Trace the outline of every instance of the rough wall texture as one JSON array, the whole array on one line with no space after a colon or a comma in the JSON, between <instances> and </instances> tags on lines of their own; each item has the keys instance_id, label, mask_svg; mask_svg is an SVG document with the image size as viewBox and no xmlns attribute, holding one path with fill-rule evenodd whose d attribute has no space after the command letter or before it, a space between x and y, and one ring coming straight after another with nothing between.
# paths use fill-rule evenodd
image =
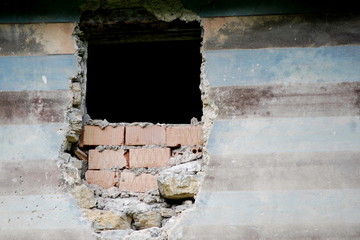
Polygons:
<instances>
[{"instance_id":1,"label":"rough wall texture","mask_svg":"<svg viewBox=\"0 0 360 240\"><path fill-rule=\"evenodd\" d=\"M184 214L170 235L171 239L358 239L360 234L359 201L352 201L358 198L359 192L359 120L359 51L359 15L325 14L315 15L228 17L207 18L203 19L204 33L205 78L208 83L207 101L216 115L207 146L210 157L205 179L193 210Z\"/></svg>"},{"instance_id":2,"label":"rough wall texture","mask_svg":"<svg viewBox=\"0 0 360 240\"><path fill-rule=\"evenodd\" d=\"M69 87L70 79L78 74L74 43L71 35L75 26L75 22L66 22L58 23L53 19L53 23L12 23L0 24L0 73L0 143L2 150L0 154L0 171L1 175L0 194L0 239L92 239L91 227L82 217L82 213L76 202L75 198L68 192L59 166L62 162L58 159L60 151L65 150L64 141L68 126L66 112L73 102L73 96Z\"/></svg>"}]
</instances>

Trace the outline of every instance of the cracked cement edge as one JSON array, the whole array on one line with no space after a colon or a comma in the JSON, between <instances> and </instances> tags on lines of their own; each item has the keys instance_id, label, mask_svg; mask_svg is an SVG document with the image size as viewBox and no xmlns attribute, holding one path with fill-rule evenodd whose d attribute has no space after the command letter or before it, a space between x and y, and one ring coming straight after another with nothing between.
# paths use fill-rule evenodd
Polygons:
<instances>
[{"instance_id":1,"label":"cracked cement edge","mask_svg":"<svg viewBox=\"0 0 360 240\"><path fill-rule=\"evenodd\" d=\"M200 21L202 19L197 14L192 11L185 8L180 0L87 0L80 6L80 10L83 11L109 10L123 8L138 8L142 7L151 13L158 19L166 22L170 22L179 19L186 22L196 21Z\"/></svg>"}]
</instances>

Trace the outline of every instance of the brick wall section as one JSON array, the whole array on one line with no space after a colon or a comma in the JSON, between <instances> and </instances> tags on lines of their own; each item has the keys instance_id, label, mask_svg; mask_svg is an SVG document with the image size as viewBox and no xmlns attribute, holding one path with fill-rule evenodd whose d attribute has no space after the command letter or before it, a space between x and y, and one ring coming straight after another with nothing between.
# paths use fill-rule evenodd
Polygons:
<instances>
[{"instance_id":1,"label":"brick wall section","mask_svg":"<svg viewBox=\"0 0 360 240\"><path fill-rule=\"evenodd\" d=\"M83 146L89 145L87 146L106 145L123 145L124 143L124 136L125 128L121 126L113 127L109 126L103 129L98 126L85 126L84 129L82 139L82 143L81 141L80 146L85 145Z\"/></svg>"},{"instance_id":2,"label":"brick wall section","mask_svg":"<svg viewBox=\"0 0 360 240\"><path fill-rule=\"evenodd\" d=\"M125 144L130 146L139 145L165 145L166 143L166 128L163 126L152 125L154 126L139 127L141 126L132 126L126 127L126 129Z\"/></svg>"},{"instance_id":3,"label":"brick wall section","mask_svg":"<svg viewBox=\"0 0 360 240\"><path fill-rule=\"evenodd\" d=\"M196 126L182 126L168 127L166 130L166 142L167 146L187 146L202 145L203 143L203 132L202 127L203 126L200 125Z\"/></svg>"},{"instance_id":4,"label":"brick wall section","mask_svg":"<svg viewBox=\"0 0 360 240\"><path fill-rule=\"evenodd\" d=\"M135 175L135 173L129 172L121 172L119 182L119 189L125 191L141 192L145 192L149 190L154 190L158 188L157 181L157 175L146 174L142 174L138 176Z\"/></svg>"},{"instance_id":5,"label":"brick wall section","mask_svg":"<svg viewBox=\"0 0 360 240\"><path fill-rule=\"evenodd\" d=\"M130 168L151 167L157 167L168 166L169 164L170 152L171 152L170 148L139 148L135 149L130 149L129 156L130 160L129 162L129 166Z\"/></svg>"},{"instance_id":6,"label":"brick wall section","mask_svg":"<svg viewBox=\"0 0 360 240\"><path fill-rule=\"evenodd\" d=\"M92 170L109 169L122 169L127 167L128 165L128 154L126 151L122 150L112 151L114 150L105 150L101 152L100 152L96 150L89 150L88 165L88 169Z\"/></svg>"},{"instance_id":7,"label":"brick wall section","mask_svg":"<svg viewBox=\"0 0 360 240\"><path fill-rule=\"evenodd\" d=\"M109 188L114 186L118 186L119 172L113 171L93 170L88 170L85 174L86 181L90 184L95 184L103 188Z\"/></svg>"},{"instance_id":8,"label":"brick wall section","mask_svg":"<svg viewBox=\"0 0 360 240\"><path fill-rule=\"evenodd\" d=\"M80 146L93 147L99 145L110 145L121 146L125 149L113 150L105 150L100 152L95 149L90 149L88 153L89 169L86 173L86 181L90 184L95 184L105 188L117 186L122 190L137 192L143 192L150 190L157 189L157 176L149 174L143 174L136 176L131 170L137 168L160 167L170 166L169 159L176 147L183 146L199 146L203 145L203 138L202 125L174 126L163 126L154 125L143 127L138 126L114 127L107 127L103 129L97 126L92 126L88 125L84 126L83 135L81 139Z\"/></svg>"}]
</instances>

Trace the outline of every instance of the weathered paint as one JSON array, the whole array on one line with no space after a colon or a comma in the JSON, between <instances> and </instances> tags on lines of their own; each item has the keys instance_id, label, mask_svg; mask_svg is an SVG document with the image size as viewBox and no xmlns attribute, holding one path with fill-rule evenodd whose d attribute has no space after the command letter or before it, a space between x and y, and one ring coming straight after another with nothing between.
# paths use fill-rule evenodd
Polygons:
<instances>
[{"instance_id":1,"label":"weathered paint","mask_svg":"<svg viewBox=\"0 0 360 240\"><path fill-rule=\"evenodd\" d=\"M212 87L209 90L209 95L216 106L217 110L217 118L223 119L236 118L244 118L253 117L257 118L266 117L282 117L341 116L354 116L360 114L360 82L343 82L341 83L303 83L281 84L268 85Z\"/></svg>"},{"instance_id":2,"label":"weathered paint","mask_svg":"<svg viewBox=\"0 0 360 240\"><path fill-rule=\"evenodd\" d=\"M240 17L205 18L203 24L204 30L204 50L236 49L278 48L293 47L312 47L360 44L360 14L317 14L295 15L248 16Z\"/></svg>"},{"instance_id":3,"label":"weathered paint","mask_svg":"<svg viewBox=\"0 0 360 240\"><path fill-rule=\"evenodd\" d=\"M75 55L50 55L46 56L24 56L0 57L0 91L11 91L34 90L52 90L69 89L69 78L77 74L77 61Z\"/></svg>"},{"instance_id":4,"label":"weathered paint","mask_svg":"<svg viewBox=\"0 0 360 240\"><path fill-rule=\"evenodd\" d=\"M42 23L40 24L0 24L0 56L36 55L59 54L74 54L75 52L74 42L72 38L72 33L76 23Z\"/></svg>"},{"instance_id":5,"label":"weathered paint","mask_svg":"<svg viewBox=\"0 0 360 240\"><path fill-rule=\"evenodd\" d=\"M60 149L64 139L64 135L67 125L58 123L56 124L32 125L18 125L0 126L0 141L1 149L6 149L0 152L0 161L12 161L16 163L23 161L42 159L57 159Z\"/></svg>"},{"instance_id":6,"label":"weathered paint","mask_svg":"<svg viewBox=\"0 0 360 240\"><path fill-rule=\"evenodd\" d=\"M326 190L318 189L316 190L263 191L236 191L202 192L196 210L187 212L183 217L184 224L176 228L178 239L217 239L220 235L226 239L286 239L290 240L299 239L357 239L360 234L360 204L358 200L360 196L360 189Z\"/></svg>"},{"instance_id":7,"label":"weathered paint","mask_svg":"<svg viewBox=\"0 0 360 240\"><path fill-rule=\"evenodd\" d=\"M211 155L232 154L266 154L289 152L312 152L343 151L358 151L360 148L360 117L356 116L339 116L339 117L279 118L274 118L227 120L215 120L208 141L208 150Z\"/></svg>"},{"instance_id":8,"label":"weathered paint","mask_svg":"<svg viewBox=\"0 0 360 240\"><path fill-rule=\"evenodd\" d=\"M57 90L55 91L16 91L0 92L0 125L30 124L51 123L65 122L65 112L71 100L71 93L67 90Z\"/></svg>"},{"instance_id":9,"label":"weathered paint","mask_svg":"<svg viewBox=\"0 0 360 240\"><path fill-rule=\"evenodd\" d=\"M84 0L51 0L53 1L43 0L28 1L20 0L4 0L0 2L0 23L33 23L37 22L41 23L46 22L74 22L78 20L80 16L80 10L79 8L83 1Z\"/></svg>"},{"instance_id":10,"label":"weathered paint","mask_svg":"<svg viewBox=\"0 0 360 240\"><path fill-rule=\"evenodd\" d=\"M42 195L5 196L0 196L0 215L2 216L0 219L0 238L3 239L81 239L93 239L90 232L90 228L85 221L81 220L81 212L73 196L69 194L44 194Z\"/></svg>"},{"instance_id":11,"label":"weathered paint","mask_svg":"<svg viewBox=\"0 0 360 240\"><path fill-rule=\"evenodd\" d=\"M63 180L55 159L30 159L26 161L19 160L17 161L12 160L8 161L0 161L0 196L13 195L22 196L27 195L48 193L46 194L59 193Z\"/></svg>"},{"instance_id":12,"label":"weathered paint","mask_svg":"<svg viewBox=\"0 0 360 240\"><path fill-rule=\"evenodd\" d=\"M205 179L201 189L208 192L215 191L278 191L283 190L350 189L360 188L360 151L352 151L348 152L342 151L330 151L328 152L281 153L276 152L269 154L243 154L227 155L225 151L222 155L212 155L208 165ZM230 178L227 176L237 176Z\"/></svg>"},{"instance_id":13,"label":"weathered paint","mask_svg":"<svg viewBox=\"0 0 360 240\"><path fill-rule=\"evenodd\" d=\"M227 0L217 1L199 0L195 1L191 0L181 0L185 8L194 11L202 17L240 16L247 15L264 15L283 14L306 13L336 12L352 12L356 9L358 9L355 2L348 0L342 1L341 3L336 1L303 1L281 0L244 0L240 1L236 0Z\"/></svg>"},{"instance_id":14,"label":"weathered paint","mask_svg":"<svg viewBox=\"0 0 360 240\"><path fill-rule=\"evenodd\" d=\"M335 47L305 48L264 49L244 50L228 50L206 51L205 54L206 59L205 70L206 77L209 82L210 86L258 85L265 84L271 84L301 82L351 82L360 81L360 46L337 46Z\"/></svg>"}]
</instances>

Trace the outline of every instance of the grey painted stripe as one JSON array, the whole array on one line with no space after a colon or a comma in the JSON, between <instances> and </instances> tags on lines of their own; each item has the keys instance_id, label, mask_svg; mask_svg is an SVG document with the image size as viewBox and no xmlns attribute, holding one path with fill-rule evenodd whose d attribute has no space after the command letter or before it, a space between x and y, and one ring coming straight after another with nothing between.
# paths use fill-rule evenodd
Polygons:
<instances>
[{"instance_id":1,"label":"grey painted stripe","mask_svg":"<svg viewBox=\"0 0 360 240\"><path fill-rule=\"evenodd\" d=\"M56 90L54 91L30 91L8 92L0 92L0 125L30 124L51 123L64 122L65 120L65 112L71 100L71 94L69 90Z\"/></svg>"},{"instance_id":2,"label":"grey painted stripe","mask_svg":"<svg viewBox=\"0 0 360 240\"><path fill-rule=\"evenodd\" d=\"M57 158L62 144L64 140L64 132L66 128L67 124L46 124L44 125L22 125L4 126L0 126L0 144L2 151L0 151L0 161L15 161L13 162L26 161L36 159L55 159Z\"/></svg>"},{"instance_id":3,"label":"grey painted stripe","mask_svg":"<svg viewBox=\"0 0 360 240\"><path fill-rule=\"evenodd\" d=\"M0 90L5 91L39 90L52 90L69 89L69 78L77 74L77 63L76 56L72 55L51 55L47 56L22 56L0 57Z\"/></svg>"},{"instance_id":4,"label":"grey painted stripe","mask_svg":"<svg viewBox=\"0 0 360 240\"><path fill-rule=\"evenodd\" d=\"M210 86L258 85L267 84L303 82L353 82L360 81L360 46L338 46L336 47L306 48L262 49L246 50L231 50L205 51L206 64L205 62L205 74Z\"/></svg>"},{"instance_id":5,"label":"grey painted stripe","mask_svg":"<svg viewBox=\"0 0 360 240\"><path fill-rule=\"evenodd\" d=\"M73 229L77 227L82 227L87 225L86 221L82 220L80 208L77 206L76 201L72 195L68 194L59 194L49 195L43 194L45 195L33 195L11 196L0 196L0 213L2 217L0 219L0 236L2 236L4 230L10 230L15 231L23 229L36 229L41 230L64 229L68 228Z\"/></svg>"},{"instance_id":6,"label":"grey painted stripe","mask_svg":"<svg viewBox=\"0 0 360 240\"><path fill-rule=\"evenodd\" d=\"M360 114L360 82L343 82L341 83L301 83L251 86L237 86L211 87L209 92L210 96L217 108L217 117L223 119L233 118L262 117L295 117L328 116L352 116Z\"/></svg>"},{"instance_id":7,"label":"grey painted stripe","mask_svg":"<svg viewBox=\"0 0 360 240\"><path fill-rule=\"evenodd\" d=\"M182 216L182 225L177 225L177 227L173 229L173 233L169 235L169 239L175 239L182 240L180 239L195 240L214 240L223 239L230 240L249 239L253 240L257 239L296 240L325 240L334 239L358 240L360 235L360 224L345 224L339 223L335 225L325 225L321 223L313 223L306 225L295 224L291 225L284 225L278 226L274 225L260 226L249 225L243 226L223 225L219 224L213 225L201 225L191 224Z\"/></svg>"},{"instance_id":8,"label":"grey painted stripe","mask_svg":"<svg viewBox=\"0 0 360 240\"><path fill-rule=\"evenodd\" d=\"M203 191L253 191L290 190L327 189L341 189L360 188L360 149L356 152L329 152L283 153L261 154L249 154L227 155L225 151L223 155L217 156L211 155L202 188Z\"/></svg>"},{"instance_id":9,"label":"grey painted stripe","mask_svg":"<svg viewBox=\"0 0 360 240\"><path fill-rule=\"evenodd\" d=\"M211 131L208 142L208 147L210 154L215 155L229 154L268 153L295 152L315 152L338 151L358 151L360 148L360 117L355 117L345 116L343 117L290 118L247 119L235 120L216 120Z\"/></svg>"},{"instance_id":10,"label":"grey painted stripe","mask_svg":"<svg viewBox=\"0 0 360 240\"><path fill-rule=\"evenodd\" d=\"M264 225L290 225L295 224L304 225L320 223L324 225L351 224L360 224L360 193L360 189L324 190L319 189L315 190L299 190L277 191L235 191L201 192L197 198L196 211L193 211L194 214L190 224L201 225L232 225L236 226L247 225L259 226Z\"/></svg>"},{"instance_id":11,"label":"grey painted stripe","mask_svg":"<svg viewBox=\"0 0 360 240\"><path fill-rule=\"evenodd\" d=\"M20 195L40 194L45 193L50 194L55 193L59 193L61 189L60 188L63 182L61 171L57 165L56 160L48 159L37 159L39 160L13 161L0 161L0 196L5 195L15 195L22 196Z\"/></svg>"},{"instance_id":12,"label":"grey painted stripe","mask_svg":"<svg viewBox=\"0 0 360 240\"><path fill-rule=\"evenodd\" d=\"M204 19L204 47L206 50L237 49L274 48L295 47L308 47L331 46L355 44L360 44L360 15L347 13L345 14L330 14L285 15L254 16L209 18Z\"/></svg>"}]
</instances>

